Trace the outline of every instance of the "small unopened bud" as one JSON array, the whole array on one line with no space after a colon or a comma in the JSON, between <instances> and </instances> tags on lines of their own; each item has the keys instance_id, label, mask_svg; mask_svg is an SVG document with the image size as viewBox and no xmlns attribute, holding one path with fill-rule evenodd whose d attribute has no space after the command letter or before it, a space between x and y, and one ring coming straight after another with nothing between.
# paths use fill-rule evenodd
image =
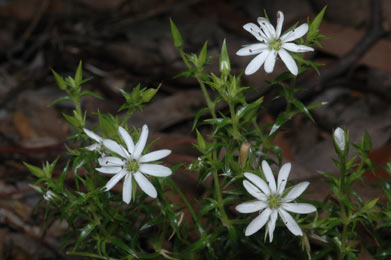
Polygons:
<instances>
[{"instance_id":1,"label":"small unopened bud","mask_svg":"<svg viewBox=\"0 0 391 260\"><path fill-rule=\"evenodd\" d=\"M336 129L335 130L333 135L334 137L334 139L340 150L343 151L345 150L345 134L344 130L339 127Z\"/></svg>"},{"instance_id":2,"label":"small unopened bud","mask_svg":"<svg viewBox=\"0 0 391 260\"><path fill-rule=\"evenodd\" d=\"M245 140L242 144L240 150L240 152L239 157L242 169L244 167L249 155L250 148L250 144Z\"/></svg>"}]
</instances>

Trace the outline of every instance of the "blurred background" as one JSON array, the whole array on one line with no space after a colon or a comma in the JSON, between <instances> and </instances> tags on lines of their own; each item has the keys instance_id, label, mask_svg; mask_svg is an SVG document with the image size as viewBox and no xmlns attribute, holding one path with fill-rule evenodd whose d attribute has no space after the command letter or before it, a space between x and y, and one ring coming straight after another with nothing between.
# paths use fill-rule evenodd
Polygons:
<instances>
[{"instance_id":1,"label":"blurred background","mask_svg":"<svg viewBox=\"0 0 391 260\"><path fill-rule=\"evenodd\" d=\"M84 76L93 78L84 87L104 97L104 101L88 97L82 101L90 128L97 124L96 111L115 114L124 101L118 89L129 91L140 83L142 87L160 87L158 94L146 107L131 118L129 126L139 127L145 123L149 125L153 138L160 137L154 148L170 148L174 152L166 161L167 165L192 162L199 155L192 145L195 141L191 128L195 114L206 105L196 81L190 78L173 78L186 69L171 39L169 17L173 19L183 36L185 51L198 53L206 40L210 56L218 56L222 42L226 38L232 68L235 74L242 72L252 57L239 57L234 54L243 45L257 42L250 34L241 28L245 23L253 22L266 11L275 25L275 14L279 9L285 13L284 31L298 21L301 23L313 18L324 6L328 6L320 32L327 37L319 49L305 57L324 64L319 77L314 71L308 71L299 77L298 86L304 89L297 95L306 104L324 101L328 104L312 112L316 123L301 115L293 118L276 139L276 143L282 148L285 160L293 162L292 180L312 179L312 196L321 199L329 192L319 180L318 170L336 172L330 158L334 156L331 137L333 129L339 126L349 130L352 141L358 142L366 130L371 135L374 150L370 157L380 165L391 161L391 0L292 0L249 0L245 1L221 0L0 0L0 259L42 259L69 258L60 250L62 237L68 228L65 223L52 223L46 232L43 217L43 204L36 205L42 197L29 187L34 180L21 161L40 166L42 161L51 161L60 156L59 166L63 165L67 158L64 146L72 130L63 118L61 113L70 113L73 108L71 103L64 102L48 106L54 100L64 95L55 84L50 67L62 76L73 75L79 61L83 61ZM254 88L247 98L255 99L264 94L267 110L260 115L262 123L272 122L284 105L272 99L276 93L264 83L287 69L279 60L273 73L266 76L262 69L250 76L243 76L243 83ZM191 173L181 170L173 178L196 195L198 186ZM210 72L218 73L217 58L207 67ZM367 172L365 179L376 183L378 178ZM376 197L377 189L360 191ZM226 108L222 104L220 112L224 113ZM201 129L206 135L208 129ZM386 175L381 170L378 175Z\"/></svg>"}]
</instances>

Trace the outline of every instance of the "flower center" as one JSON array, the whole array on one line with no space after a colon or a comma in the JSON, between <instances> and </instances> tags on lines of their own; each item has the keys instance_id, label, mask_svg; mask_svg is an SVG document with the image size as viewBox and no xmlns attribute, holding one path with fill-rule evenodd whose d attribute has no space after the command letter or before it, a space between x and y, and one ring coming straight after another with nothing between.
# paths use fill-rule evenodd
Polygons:
<instances>
[{"instance_id":1,"label":"flower center","mask_svg":"<svg viewBox=\"0 0 391 260\"><path fill-rule=\"evenodd\" d=\"M125 167L128 172L137 172L139 169L139 165L138 161L137 161L133 159L129 159L125 164Z\"/></svg>"},{"instance_id":2,"label":"flower center","mask_svg":"<svg viewBox=\"0 0 391 260\"><path fill-rule=\"evenodd\" d=\"M268 207L271 209L278 209L281 205L281 196L278 194L270 194L267 199Z\"/></svg>"},{"instance_id":3,"label":"flower center","mask_svg":"<svg viewBox=\"0 0 391 260\"><path fill-rule=\"evenodd\" d=\"M277 50L277 51L281 49L282 41L281 43L280 39L275 39L269 42L269 47L272 49Z\"/></svg>"}]
</instances>

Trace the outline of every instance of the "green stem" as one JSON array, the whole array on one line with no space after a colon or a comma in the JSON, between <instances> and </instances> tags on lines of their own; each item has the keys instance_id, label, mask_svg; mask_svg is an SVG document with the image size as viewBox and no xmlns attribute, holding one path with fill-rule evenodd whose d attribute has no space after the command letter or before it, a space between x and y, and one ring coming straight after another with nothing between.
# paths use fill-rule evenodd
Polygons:
<instances>
[{"instance_id":1,"label":"green stem","mask_svg":"<svg viewBox=\"0 0 391 260\"><path fill-rule=\"evenodd\" d=\"M210 113L214 119L216 118L215 107L214 103L211 100L209 94L203 81L202 81L200 68L197 68L197 70L195 76L200 86L204 96L207 103L208 108ZM179 51L180 55L188 69L192 69L192 66L188 61L182 48L179 48Z\"/></svg>"},{"instance_id":2,"label":"green stem","mask_svg":"<svg viewBox=\"0 0 391 260\"><path fill-rule=\"evenodd\" d=\"M340 254L338 258L338 260L342 260L345 258L346 252L346 246L348 238L348 234L347 234L349 223L349 216L348 216L346 207L344 204L343 199L346 195L345 183L346 173L346 164L345 155L342 155L341 160L340 174L340 178L338 196L339 204L341 211L341 215L343 227L342 235L341 237Z\"/></svg>"},{"instance_id":3,"label":"green stem","mask_svg":"<svg viewBox=\"0 0 391 260\"><path fill-rule=\"evenodd\" d=\"M296 77L292 77L290 83L289 87L286 87L287 93L286 91L287 95L286 99L287 103L286 112L287 116L291 116L288 114L290 114L292 107L292 101L291 101L293 97L295 85L296 85Z\"/></svg>"},{"instance_id":4,"label":"green stem","mask_svg":"<svg viewBox=\"0 0 391 260\"><path fill-rule=\"evenodd\" d=\"M224 226L228 227L227 228L231 227L231 222L227 215L225 211L223 198L220 186L218 174L216 169L213 169L212 172L213 177L214 181L215 189L215 196L217 200L218 205L221 215L221 217L220 218ZM215 160L217 157L216 151L214 150L212 154L212 159L211 161Z\"/></svg>"},{"instance_id":5,"label":"green stem","mask_svg":"<svg viewBox=\"0 0 391 260\"><path fill-rule=\"evenodd\" d=\"M233 105L229 102L228 103L229 106L231 117L233 129L233 135L235 140L240 140L240 135L238 127L238 122L236 114L234 110L234 109Z\"/></svg>"}]
</instances>

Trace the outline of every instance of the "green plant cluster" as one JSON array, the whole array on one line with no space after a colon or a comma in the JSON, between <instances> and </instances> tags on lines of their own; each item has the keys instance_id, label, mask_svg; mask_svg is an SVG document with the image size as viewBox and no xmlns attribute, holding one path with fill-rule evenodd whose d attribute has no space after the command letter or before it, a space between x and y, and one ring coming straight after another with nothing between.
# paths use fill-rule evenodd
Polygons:
<instances>
[{"instance_id":1,"label":"green plant cluster","mask_svg":"<svg viewBox=\"0 0 391 260\"><path fill-rule=\"evenodd\" d=\"M81 98L86 95L98 96L94 93L82 89L82 85L88 80L82 79L82 68L80 64L74 77L63 78L53 71L58 86L68 94L57 102L70 99L75 105L73 115L63 115L74 129L73 146L67 148L70 159L60 172L55 171L57 160L52 163L45 163L41 168L25 163L37 180L32 186L42 194L46 202L46 217L48 225L57 219L66 221L70 229L63 246L68 254L100 259L246 259L254 258L273 259L356 259L363 249L367 250L377 259L389 259L391 255L391 182L385 179L382 185L385 196L385 202L380 203L378 199L363 201L354 189L354 183L360 181L364 172L375 168L368 156L372 145L367 133L360 144L352 144L358 156L349 158L349 136L346 131L344 151L335 143L338 160L333 160L339 171L337 175L322 173L333 193L322 201L309 201L319 209L316 213L305 216L295 214L294 218L305 234L299 237L293 236L279 219L272 244L265 240L266 228L262 229L252 236L244 236L244 229L253 218L252 214L240 215L234 207L250 198L242 184L245 172L251 172L264 178L260 161L267 160L271 165L281 166L284 156L281 150L273 141L276 136L293 116L302 113L314 122L310 111L323 105L324 103L307 106L296 98L296 77L286 71L267 84L280 93L274 98L286 100L286 109L277 116L274 122L261 125L259 116L262 111L267 111L263 104L263 96L250 102L245 96L252 88L241 84L241 75L232 75L229 56L224 40L219 58L219 75L206 72L205 67L211 60L205 43L199 54L186 53L183 48L184 41L174 22L170 20L173 41L187 67L186 71L177 76L193 77L197 80L204 95L207 107L199 111L195 117L193 126L197 139L195 146L201 154L199 158L186 167L189 173L197 176L199 189L203 191L199 198L189 197L170 177L149 179L158 191L158 197L153 200L143 193L135 190L131 204L124 204L119 193L102 191L108 179L95 170L100 153L108 151L84 149L91 142L82 129L86 127L86 111L82 112ZM111 139L125 146L117 130L120 125L128 130L133 139L137 140L140 134L139 129L128 129L128 121L135 110L141 110L153 97L159 89L143 88L138 86L129 93L121 91L126 101L118 110L126 112L125 116L97 113L99 123L94 130L104 139ZM319 44L325 37L319 34L319 29L325 10L324 8L309 25L307 36L296 43L308 45ZM291 55L298 61L299 74L310 68L317 69L320 64L307 60L300 54ZM364 243L362 233L369 237L373 243ZM171 169L175 173L182 165L176 165ZM386 170L391 173L391 164ZM228 109L217 109L218 105ZM205 129L209 134L203 135Z\"/></svg>"}]
</instances>

